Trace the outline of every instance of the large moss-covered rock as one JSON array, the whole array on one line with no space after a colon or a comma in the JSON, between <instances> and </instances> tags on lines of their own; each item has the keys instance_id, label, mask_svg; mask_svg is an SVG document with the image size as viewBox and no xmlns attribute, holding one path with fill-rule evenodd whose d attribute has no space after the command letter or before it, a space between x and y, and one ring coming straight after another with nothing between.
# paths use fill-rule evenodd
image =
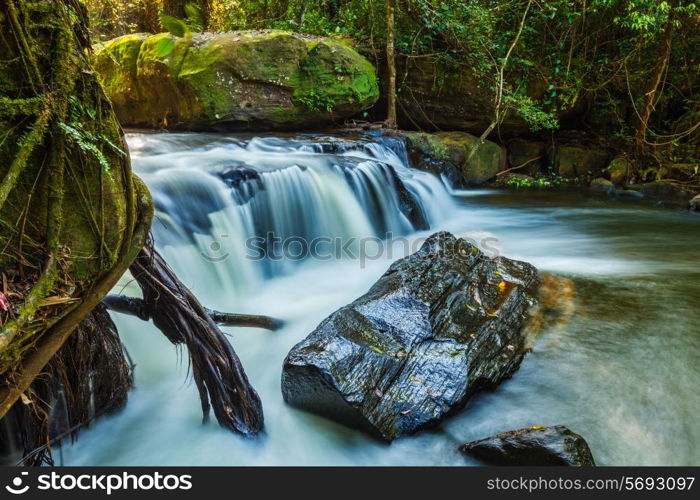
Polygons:
<instances>
[{"instance_id":1,"label":"large moss-covered rock","mask_svg":"<svg viewBox=\"0 0 700 500\"><path fill-rule=\"evenodd\" d=\"M538 271L529 264L500 257L493 260L464 240L457 239L449 233L438 233L431 236L417 252L394 263L366 294L330 315L305 339L294 347L285 360L282 381L283 395L287 403L361 429L388 441L437 423L448 414L461 408L477 390L496 386L516 371L527 350L525 327L539 287Z\"/></svg>"},{"instance_id":2,"label":"large moss-covered rock","mask_svg":"<svg viewBox=\"0 0 700 500\"><path fill-rule=\"evenodd\" d=\"M404 132L407 142L408 149L413 161L414 166L421 169L432 171L437 174L445 174L455 185L478 185L490 180L506 168L506 153L504 148L490 141L484 141L469 158L471 152L479 140L477 137L465 132L441 132L432 134L419 132Z\"/></svg>"},{"instance_id":3,"label":"large moss-covered rock","mask_svg":"<svg viewBox=\"0 0 700 500\"><path fill-rule=\"evenodd\" d=\"M374 67L350 47L331 39L305 36L279 31L249 31L222 33L193 33L181 38L164 32L156 35L134 34L113 39L96 50L95 65L105 89L122 124L130 126L164 127L194 129L277 129L298 128L328 124L370 108L378 98L378 87Z\"/></svg>"}]
</instances>

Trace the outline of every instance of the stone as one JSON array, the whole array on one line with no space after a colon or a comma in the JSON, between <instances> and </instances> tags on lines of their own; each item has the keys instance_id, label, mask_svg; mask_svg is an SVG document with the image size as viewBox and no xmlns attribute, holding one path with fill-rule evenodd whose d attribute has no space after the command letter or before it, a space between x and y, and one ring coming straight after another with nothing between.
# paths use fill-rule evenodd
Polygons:
<instances>
[{"instance_id":1,"label":"stone","mask_svg":"<svg viewBox=\"0 0 700 500\"><path fill-rule=\"evenodd\" d=\"M420 132L404 132L407 142L408 149L415 166L439 174L445 174L456 186L465 186L482 184L495 178L497 174L506 169L506 153L504 148L493 142L485 140L467 162L470 152L478 141L478 137L465 132L440 132L431 134Z\"/></svg>"},{"instance_id":2,"label":"stone","mask_svg":"<svg viewBox=\"0 0 700 500\"><path fill-rule=\"evenodd\" d=\"M550 152L550 162L553 166L556 173L562 177L569 178L573 178L589 176L599 176L608 164L610 153L606 148L590 144L586 144L581 142L567 142L569 141L556 144Z\"/></svg>"},{"instance_id":3,"label":"stone","mask_svg":"<svg viewBox=\"0 0 700 500\"><path fill-rule=\"evenodd\" d=\"M155 127L200 130L272 129L278 130L305 128L331 124L367 109L378 99L379 93L375 70L371 63L347 45L332 39L272 30L217 33L192 33L180 38L166 32L157 35L133 34L115 38L96 49L94 66L122 124L128 126Z\"/></svg>"},{"instance_id":4,"label":"stone","mask_svg":"<svg viewBox=\"0 0 700 500\"><path fill-rule=\"evenodd\" d=\"M463 407L475 392L482 389L493 389L517 370L527 350L526 329L540 284L538 271L529 264L500 257L492 259L467 242L447 233L436 233L427 239L419 251L394 263L366 294L330 315L309 336L293 347L284 362L282 388L285 401L293 406L324 416L388 441L439 423L445 417Z\"/></svg>"},{"instance_id":5,"label":"stone","mask_svg":"<svg viewBox=\"0 0 700 500\"><path fill-rule=\"evenodd\" d=\"M533 427L503 432L487 438L465 444L459 448L462 453L491 465L522 466L595 466L595 462L585 439L564 426L557 426L549 427L535 426Z\"/></svg>"},{"instance_id":6,"label":"stone","mask_svg":"<svg viewBox=\"0 0 700 500\"><path fill-rule=\"evenodd\" d=\"M590 190L602 193L611 196L615 194L615 185L610 181L604 178L600 177L595 179L590 183L589 188Z\"/></svg>"}]
</instances>

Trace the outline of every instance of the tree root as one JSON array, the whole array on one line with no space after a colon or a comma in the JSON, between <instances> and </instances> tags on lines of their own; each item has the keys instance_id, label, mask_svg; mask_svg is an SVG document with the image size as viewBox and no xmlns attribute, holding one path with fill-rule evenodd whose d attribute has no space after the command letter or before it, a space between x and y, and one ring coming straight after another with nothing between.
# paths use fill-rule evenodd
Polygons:
<instances>
[{"instance_id":1,"label":"tree root","mask_svg":"<svg viewBox=\"0 0 700 500\"><path fill-rule=\"evenodd\" d=\"M126 403L128 391L132 384L130 369L115 326L104 306L98 305L78 326L68 340L44 368L41 375L35 379L20 401L15 404L2 421L4 425L0 426L0 456L4 455L14 462L21 456L21 464L30 466L53 465L52 446L59 445L62 439L75 436L80 428L87 425L96 418L121 408Z\"/></svg>"},{"instance_id":2,"label":"tree root","mask_svg":"<svg viewBox=\"0 0 700 500\"><path fill-rule=\"evenodd\" d=\"M149 242L140 252L130 269L143 294L143 307L139 303L140 317L152 318L154 324L175 345L184 344L188 348L193 377L199 392L203 414L206 422L211 406L220 425L240 434L253 436L263 429L263 414L261 402L258 395L249 382L238 357L223 333L217 326L210 313L181 282Z\"/></svg>"}]
</instances>

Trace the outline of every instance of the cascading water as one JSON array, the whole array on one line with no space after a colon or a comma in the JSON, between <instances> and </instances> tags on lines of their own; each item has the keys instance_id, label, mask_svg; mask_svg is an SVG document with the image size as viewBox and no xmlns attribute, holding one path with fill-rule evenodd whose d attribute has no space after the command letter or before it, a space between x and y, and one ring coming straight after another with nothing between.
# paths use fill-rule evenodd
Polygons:
<instances>
[{"instance_id":1,"label":"cascading water","mask_svg":"<svg viewBox=\"0 0 700 500\"><path fill-rule=\"evenodd\" d=\"M689 425L700 411L696 388L700 383L700 338L695 334L700 323L700 276L696 260L700 219L686 214L566 194L504 194L497 191L453 191L432 175L411 169L401 140L384 137L337 138L320 136L252 137L199 134L131 134L127 137L135 170L149 186L158 210L152 229L157 246L180 277L208 307L235 312L266 314L285 319L286 327L276 333L242 328L226 329L250 379L263 400L266 434L249 441L211 423L202 427L198 395L193 383L182 384L188 370L168 341L151 324L118 314L113 316L136 366L136 385L125 408L82 432L77 443L64 446L65 465L230 465L339 465L468 464L456 451L456 444L522 426L564 424L586 437L599 464L698 464L700 430ZM415 248L421 237L437 230L447 230L504 254L573 278L577 292L575 313L565 330L543 331L516 375L493 393L476 396L467 409L445 422L440 429L384 444L355 431L284 405L280 389L281 364L289 349L310 332L330 313L363 294L393 261ZM326 252L319 258L276 258L272 236L290 242L329 238L359 246L358 239L383 240L388 234L405 237L409 247L396 238L397 248L362 260ZM127 277L118 291L137 292ZM296 255L302 242L289 247ZM649 302L653 294L666 298Z\"/></svg>"},{"instance_id":2,"label":"cascading water","mask_svg":"<svg viewBox=\"0 0 700 500\"><path fill-rule=\"evenodd\" d=\"M230 297L247 290L259 279L281 275L313 250L330 257L338 245L347 245L348 250L358 252L358 239L370 237L400 236L436 226L455 210L454 202L440 181L428 173L410 169L393 149L374 142L317 137L302 139L260 138L240 139L213 135L210 142L190 147L187 134L166 136L152 135L131 135L129 140L136 169L151 189L156 207L155 240L175 269L185 269L184 280L193 279L191 262L202 259L219 264L210 278ZM289 247L284 260L278 254L286 243Z\"/></svg>"}]
</instances>

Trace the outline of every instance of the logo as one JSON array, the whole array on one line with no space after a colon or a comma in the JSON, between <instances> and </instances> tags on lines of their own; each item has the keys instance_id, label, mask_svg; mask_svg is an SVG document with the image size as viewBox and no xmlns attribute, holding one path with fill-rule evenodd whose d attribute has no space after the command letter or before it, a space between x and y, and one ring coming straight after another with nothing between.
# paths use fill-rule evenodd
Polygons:
<instances>
[{"instance_id":1,"label":"logo","mask_svg":"<svg viewBox=\"0 0 700 500\"><path fill-rule=\"evenodd\" d=\"M206 260L213 263L218 263L223 261L227 259L230 255L228 252L224 253L219 253L222 249L222 245L220 241L215 240L208 246L212 253L201 251L200 255ZM222 234L220 238L228 238L228 234Z\"/></svg>"},{"instance_id":2,"label":"logo","mask_svg":"<svg viewBox=\"0 0 700 500\"><path fill-rule=\"evenodd\" d=\"M18 495L23 494L29 490L29 484L22 487L23 479L21 476L26 476L28 475L28 472L21 472L20 476L16 477L12 480L12 485L6 485L5 487L7 491L13 494Z\"/></svg>"}]
</instances>

